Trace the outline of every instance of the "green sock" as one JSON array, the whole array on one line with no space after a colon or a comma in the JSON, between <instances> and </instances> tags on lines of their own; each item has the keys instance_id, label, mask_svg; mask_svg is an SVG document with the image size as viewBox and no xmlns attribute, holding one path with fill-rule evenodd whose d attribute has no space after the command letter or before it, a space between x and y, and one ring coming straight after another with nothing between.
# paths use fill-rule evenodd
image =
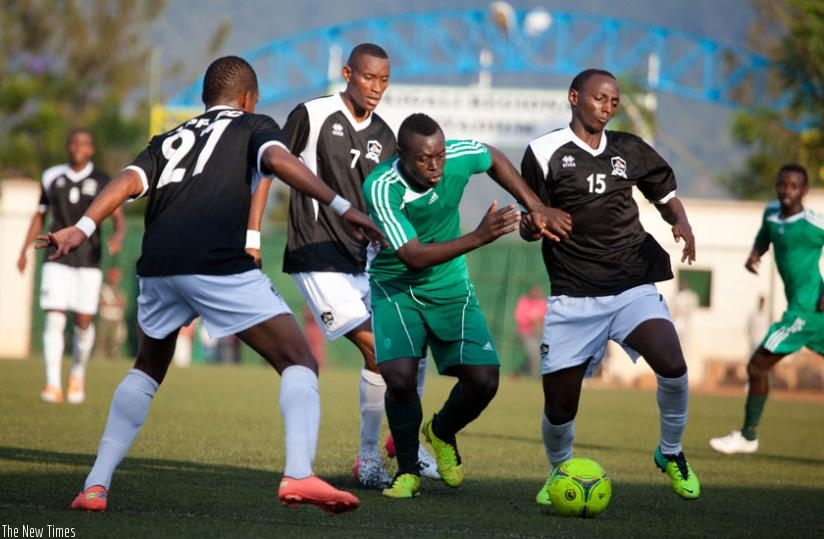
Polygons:
<instances>
[{"instance_id":1,"label":"green sock","mask_svg":"<svg viewBox=\"0 0 824 539\"><path fill-rule=\"evenodd\" d=\"M756 431L767 400L767 395L748 395L746 400L745 409L745 415L744 424L741 430L742 436L748 440L754 440L758 437Z\"/></svg>"},{"instance_id":2,"label":"green sock","mask_svg":"<svg viewBox=\"0 0 824 539\"><path fill-rule=\"evenodd\" d=\"M398 463L398 474L409 473L420 474L418 461L419 439L418 431L421 425L423 416L421 402L417 393L411 402L404 404L394 404L389 400L388 391L385 398L385 410L394 441Z\"/></svg>"}]
</instances>

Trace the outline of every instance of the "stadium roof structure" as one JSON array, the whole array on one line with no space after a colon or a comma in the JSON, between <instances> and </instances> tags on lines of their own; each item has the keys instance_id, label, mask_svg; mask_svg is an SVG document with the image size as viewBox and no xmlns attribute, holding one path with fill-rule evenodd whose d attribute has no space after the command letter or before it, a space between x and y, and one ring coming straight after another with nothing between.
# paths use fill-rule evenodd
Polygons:
<instances>
[{"instance_id":1,"label":"stadium roof structure","mask_svg":"<svg viewBox=\"0 0 824 539\"><path fill-rule=\"evenodd\" d=\"M515 80L530 79L530 86L536 86L552 77L569 77L588 67L604 68L620 76L634 76L648 91L669 93L733 108L761 105L782 108L786 98L768 90L769 63L766 58L747 50L671 29L620 19L536 9L519 11L455 10L420 13L356 21L305 32L270 42L241 55L254 65L258 74L261 92L260 106L317 95L339 80L343 55L360 42L373 42L385 47L392 60L392 80L398 82L444 83L455 84L477 81L480 74ZM170 107L200 106L202 78L184 89L166 104Z\"/></svg>"}]
</instances>

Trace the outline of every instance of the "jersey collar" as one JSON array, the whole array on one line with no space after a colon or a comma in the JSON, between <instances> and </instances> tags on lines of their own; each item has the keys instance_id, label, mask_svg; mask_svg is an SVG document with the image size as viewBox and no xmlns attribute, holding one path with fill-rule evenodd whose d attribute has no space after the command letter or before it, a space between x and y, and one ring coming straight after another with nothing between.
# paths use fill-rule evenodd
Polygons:
<instances>
[{"instance_id":1,"label":"jersey collar","mask_svg":"<svg viewBox=\"0 0 824 539\"><path fill-rule=\"evenodd\" d=\"M340 92L338 92L337 96L340 103L340 109L355 130L360 131L370 126L374 112L370 112L366 119L360 122L352 115L343 98Z\"/></svg>"},{"instance_id":2,"label":"jersey collar","mask_svg":"<svg viewBox=\"0 0 824 539\"><path fill-rule=\"evenodd\" d=\"M401 171L399 165L400 159L396 157L394 161L391 165L400 183L404 186L405 190L403 198L404 203L408 203L418 199L428 194L434 189L431 187L424 191L416 191L408 182Z\"/></svg>"},{"instance_id":3,"label":"jersey collar","mask_svg":"<svg viewBox=\"0 0 824 539\"><path fill-rule=\"evenodd\" d=\"M65 176L71 181L76 183L83 180L88 177L91 173L93 169L93 165L90 161L84 168L79 171L74 171L68 163L66 165Z\"/></svg>"},{"instance_id":4,"label":"jersey collar","mask_svg":"<svg viewBox=\"0 0 824 539\"><path fill-rule=\"evenodd\" d=\"M600 139L598 148L594 149L578 137L568 125L564 129L567 131L571 141L580 148L593 156L598 156L606 150L608 131L604 130Z\"/></svg>"},{"instance_id":5,"label":"jersey collar","mask_svg":"<svg viewBox=\"0 0 824 539\"><path fill-rule=\"evenodd\" d=\"M205 112L211 112L217 110L240 110L227 105L214 105L206 110Z\"/></svg>"}]
</instances>

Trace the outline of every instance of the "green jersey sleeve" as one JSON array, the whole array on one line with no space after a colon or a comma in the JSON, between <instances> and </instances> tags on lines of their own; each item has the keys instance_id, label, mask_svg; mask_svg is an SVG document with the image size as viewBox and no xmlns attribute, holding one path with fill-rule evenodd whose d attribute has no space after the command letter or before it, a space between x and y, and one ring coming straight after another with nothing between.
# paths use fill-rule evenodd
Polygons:
<instances>
[{"instance_id":1,"label":"green jersey sleeve","mask_svg":"<svg viewBox=\"0 0 824 539\"><path fill-rule=\"evenodd\" d=\"M405 244L418 236L414 227L407 218L403 210L404 202L403 198L404 188L402 184L397 181L397 177L390 174L376 174L374 178L370 177L364 185L364 195L370 216L383 233L392 251L396 251Z\"/></svg>"},{"instance_id":2,"label":"green jersey sleeve","mask_svg":"<svg viewBox=\"0 0 824 539\"><path fill-rule=\"evenodd\" d=\"M754 246L761 249L765 250L769 248L771 242L770 237L770 229L768 225L768 217L780 210L779 202L776 200L768 203L762 215L761 225L755 237Z\"/></svg>"},{"instance_id":3,"label":"green jersey sleeve","mask_svg":"<svg viewBox=\"0 0 824 539\"><path fill-rule=\"evenodd\" d=\"M490 169L492 164L492 156L485 144L479 142L474 140L448 140L445 145L447 159L450 161L451 171L457 175L461 175L468 178L475 174L484 173Z\"/></svg>"}]
</instances>

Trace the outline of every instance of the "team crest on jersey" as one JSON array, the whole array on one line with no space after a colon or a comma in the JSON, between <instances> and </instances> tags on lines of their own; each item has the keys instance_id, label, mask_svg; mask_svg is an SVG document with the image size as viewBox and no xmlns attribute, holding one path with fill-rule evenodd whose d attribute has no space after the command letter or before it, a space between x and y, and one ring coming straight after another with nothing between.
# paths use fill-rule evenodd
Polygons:
<instances>
[{"instance_id":1,"label":"team crest on jersey","mask_svg":"<svg viewBox=\"0 0 824 539\"><path fill-rule=\"evenodd\" d=\"M98 191L98 182L91 178L87 178L89 179L84 180L82 184L81 191L83 195L90 196L94 197Z\"/></svg>"},{"instance_id":2,"label":"team crest on jersey","mask_svg":"<svg viewBox=\"0 0 824 539\"><path fill-rule=\"evenodd\" d=\"M627 177L626 173L627 167L626 162L623 158L619 156L611 157L612 172L612 176L618 176L626 179Z\"/></svg>"},{"instance_id":3,"label":"team crest on jersey","mask_svg":"<svg viewBox=\"0 0 824 539\"><path fill-rule=\"evenodd\" d=\"M433 192L428 201L428 204L432 204L438 200L439 198L438 193L433 191Z\"/></svg>"},{"instance_id":4,"label":"team crest on jersey","mask_svg":"<svg viewBox=\"0 0 824 539\"><path fill-rule=\"evenodd\" d=\"M370 159L377 163L381 162L380 161L380 155L382 150L382 146L380 142L376 140L369 140L367 143L367 152L365 156L368 159Z\"/></svg>"},{"instance_id":5,"label":"team crest on jersey","mask_svg":"<svg viewBox=\"0 0 824 539\"><path fill-rule=\"evenodd\" d=\"M334 316L332 312L326 311L321 314L321 319L326 326L331 326L334 322Z\"/></svg>"},{"instance_id":6,"label":"team crest on jersey","mask_svg":"<svg viewBox=\"0 0 824 539\"><path fill-rule=\"evenodd\" d=\"M55 187L60 188L61 188L65 185L66 181L64 177L60 176L55 182Z\"/></svg>"},{"instance_id":7,"label":"team crest on jersey","mask_svg":"<svg viewBox=\"0 0 824 539\"><path fill-rule=\"evenodd\" d=\"M566 155L561 158L562 166L562 168L572 168L576 167L576 163L574 157L570 155Z\"/></svg>"},{"instance_id":8,"label":"team crest on jersey","mask_svg":"<svg viewBox=\"0 0 824 539\"><path fill-rule=\"evenodd\" d=\"M344 136L344 132L342 124L335 122L332 126L332 135L342 137Z\"/></svg>"}]
</instances>

